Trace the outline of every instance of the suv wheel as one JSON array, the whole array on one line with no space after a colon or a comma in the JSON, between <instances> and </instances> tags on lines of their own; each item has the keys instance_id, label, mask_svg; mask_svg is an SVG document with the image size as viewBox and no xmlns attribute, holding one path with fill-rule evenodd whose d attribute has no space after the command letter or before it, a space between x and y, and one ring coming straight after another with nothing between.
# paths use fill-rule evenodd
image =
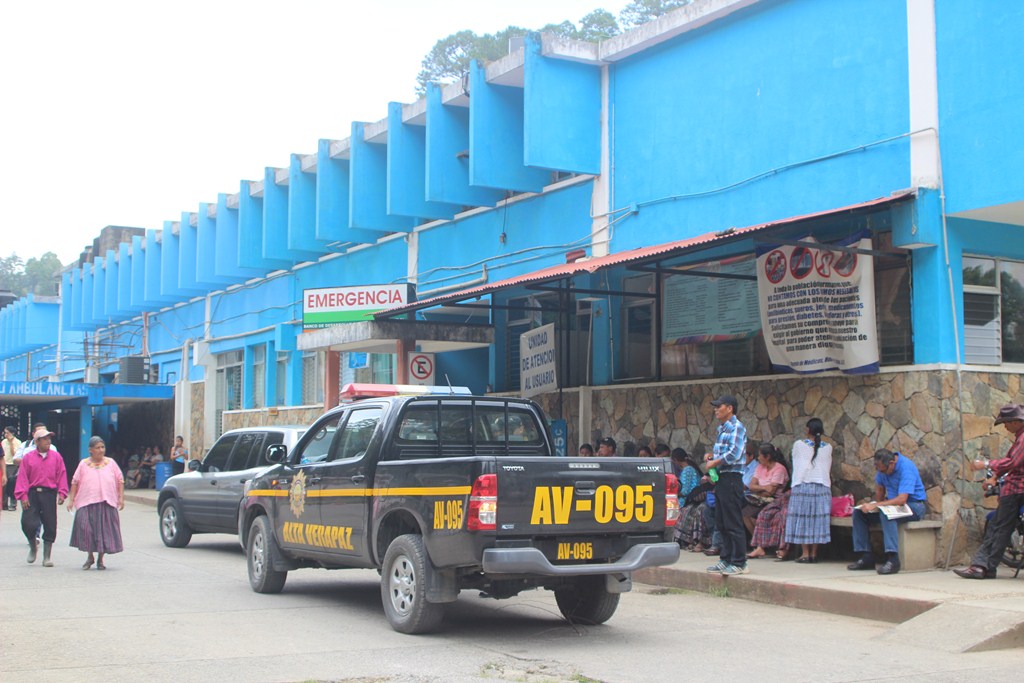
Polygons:
<instances>
[{"instance_id":1,"label":"suv wheel","mask_svg":"<svg viewBox=\"0 0 1024 683\"><path fill-rule=\"evenodd\" d=\"M443 605L426 601L426 590L428 583L429 561L423 546L422 537L417 534L407 534L395 538L389 546L384 558L381 581L381 592L384 611L392 628L398 632L413 634L430 632L438 626L443 616Z\"/></svg>"},{"instance_id":2,"label":"suv wheel","mask_svg":"<svg viewBox=\"0 0 1024 683\"><path fill-rule=\"evenodd\" d=\"M555 592L556 603L564 617L571 623L590 625L602 624L612 617L618 606L620 594L608 592L604 575L578 577L569 585L558 588Z\"/></svg>"},{"instance_id":3,"label":"suv wheel","mask_svg":"<svg viewBox=\"0 0 1024 683\"><path fill-rule=\"evenodd\" d=\"M180 501L175 498L169 498L161 507L159 519L160 533L163 543L169 547L174 547L178 548L187 546L191 539L193 532L185 520L181 510Z\"/></svg>"},{"instance_id":4,"label":"suv wheel","mask_svg":"<svg viewBox=\"0 0 1024 683\"><path fill-rule=\"evenodd\" d=\"M249 532L246 554L249 581L253 590L258 593L280 593L284 586L289 572L273 569L273 558L277 555L277 551L268 520L265 516L261 515L254 519Z\"/></svg>"}]
</instances>

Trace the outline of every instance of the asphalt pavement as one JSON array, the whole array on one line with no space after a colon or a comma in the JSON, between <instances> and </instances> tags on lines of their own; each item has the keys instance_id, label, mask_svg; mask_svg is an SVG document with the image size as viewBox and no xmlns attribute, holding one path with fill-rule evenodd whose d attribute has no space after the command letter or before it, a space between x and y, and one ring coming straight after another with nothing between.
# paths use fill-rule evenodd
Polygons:
<instances>
[{"instance_id":1,"label":"asphalt pavement","mask_svg":"<svg viewBox=\"0 0 1024 683\"><path fill-rule=\"evenodd\" d=\"M964 580L950 570L936 569L885 576L869 571L852 572L846 569L847 560L834 560L804 565L764 558L748 562L751 571L747 575L724 577L704 571L716 560L699 553L684 552L674 565L644 570L633 575L635 581L661 587L692 590L784 606L868 619L900 625L894 631L900 638L927 638L931 646L938 645L949 652L978 651L1024 646L1024 574L1014 579L1012 569L1001 567L995 580ZM126 491L127 499L155 506L158 493L154 490Z\"/></svg>"},{"instance_id":2,"label":"asphalt pavement","mask_svg":"<svg viewBox=\"0 0 1024 683\"><path fill-rule=\"evenodd\" d=\"M756 669L759 680L844 682L901 677L934 683L1009 678L1024 664L1024 649L1005 650L999 654L959 652L978 639L961 640L964 631L981 631L1018 613L1020 582L1004 577L994 581L966 582L945 571L887 576L847 573L840 562L806 566L758 560L749 575L724 578L705 574L706 557L686 553L677 565L647 572L606 626L577 628L562 621L549 591L530 591L510 600L490 601L467 591L450 608L441 632L425 636L407 636L391 631L381 612L378 575L370 569L333 572L312 569L293 572L282 596L255 596L245 577L244 555L230 534L197 536L186 550L167 548L158 540L155 492L131 492L122 520L126 551L108 558L106 572L80 570L84 554L68 546L72 515L61 509L53 569L26 563L18 513L3 512L0 523L0 681L227 681L409 681L439 683L480 680L543 683L589 680L627 683L673 674L693 681L746 676ZM854 593L853 602L935 602L932 608L888 619L851 618L835 608L834 594ZM983 640L983 648L1015 645L1006 628ZM713 656L728 642L728 658ZM677 590L686 581L696 590Z\"/></svg>"}]
</instances>

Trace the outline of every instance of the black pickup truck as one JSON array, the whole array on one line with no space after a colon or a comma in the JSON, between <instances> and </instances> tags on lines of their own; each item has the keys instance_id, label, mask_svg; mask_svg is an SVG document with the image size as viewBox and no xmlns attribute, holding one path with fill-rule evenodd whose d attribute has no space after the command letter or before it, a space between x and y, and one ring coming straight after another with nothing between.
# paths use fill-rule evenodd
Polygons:
<instances>
[{"instance_id":1,"label":"black pickup truck","mask_svg":"<svg viewBox=\"0 0 1024 683\"><path fill-rule=\"evenodd\" d=\"M367 399L331 410L312 425L290 453L285 445L272 446L267 457L274 464L247 483L239 515L239 539L246 552L249 580L256 593L277 593L283 589L289 570L306 567L379 569L384 612L395 631L420 634L438 627L445 603L455 601L461 589L475 589L487 597L506 598L539 586L554 591L559 611L572 622L596 624L608 621L617 607L620 593L630 590L632 570L676 562L679 550L670 535L678 513L678 483L667 459L554 457L550 433L540 408L530 400L445 395Z\"/></svg>"}]
</instances>

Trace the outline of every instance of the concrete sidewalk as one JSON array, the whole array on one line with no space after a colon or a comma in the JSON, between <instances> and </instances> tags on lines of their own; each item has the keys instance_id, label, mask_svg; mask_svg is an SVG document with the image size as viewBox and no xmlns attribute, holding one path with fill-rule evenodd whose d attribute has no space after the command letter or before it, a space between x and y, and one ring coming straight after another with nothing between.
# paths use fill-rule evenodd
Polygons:
<instances>
[{"instance_id":1,"label":"concrete sidewalk","mask_svg":"<svg viewBox=\"0 0 1024 683\"><path fill-rule=\"evenodd\" d=\"M950 571L938 569L884 576L871 571L850 572L846 568L847 561L830 560L811 565L777 562L771 557L748 561L750 574L730 577L707 573L704 569L718 560L699 553L684 552L674 565L642 570L634 573L634 581L657 586L690 590L796 608L893 623L889 636L909 643L927 637L927 646L956 652L989 650L1024 646L1024 575L1014 580L1012 568L1000 567L997 580L963 580ZM156 507L158 491L146 490L125 490L126 500ZM936 633L942 633L941 642L936 642Z\"/></svg>"},{"instance_id":2,"label":"concrete sidewalk","mask_svg":"<svg viewBox=\"0 0 1024 683\"><path fill-rule=\"evenodd\" d=\"M1024 646L1024 575L1014 580L1012 568L1000 567L997 580L964 580L950 571L938 569L883 576L871 571L848 571L845 562L834 560L811 564L776 561L772 558L749 560L749 574L730 577L707 573L705 569L719 559L684 551L675 565L642 570L634 574L634 580L664 587L685 589L797 608L894 623L891 637L910 640L928 637L928 647L936 647L935 633L942 633L942 648L951 651L974 651Z\"/></svg>"}]
</instances>

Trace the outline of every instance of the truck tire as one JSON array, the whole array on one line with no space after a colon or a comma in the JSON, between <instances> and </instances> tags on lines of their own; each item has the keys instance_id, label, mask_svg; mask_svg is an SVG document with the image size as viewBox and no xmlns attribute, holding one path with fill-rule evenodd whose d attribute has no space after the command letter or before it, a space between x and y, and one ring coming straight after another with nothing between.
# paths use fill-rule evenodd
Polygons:
<instances>
[{"instance_id":1,"label":"truck tire","mask_svg":"<svg viewBox=\"0 0 1024 683\"><path fill-rule=\"evenodd\" d=\"M610 593L607 589L605 576L600 575L579 577L570 584L556 589L555 594L556 602L562 614L570 623L590 625L602 624L612 617L616 610L620 599L620 593Z\"/></svg>"},{"instance_id":2,"label":"truck tire","mask_svg":"<svg viewBox=\"0 0 1024 683\"><path fill-rule=\"evenodd\" d=\"M429 633L439 625L443 617L443 604L427 602L426 595L430 567L421 536L417 534L407 534L395 538L386 551L382 567L381 593L384 612L393 630L408 634Z\"/></svg>"},{"instance_id":3,"label":"truck tire","mask_svg":"<svg viewBox=\"0 0 1024 683\"><path fill-rule=\"evenodd\" d=\"M187 546L191 539L193 533L183 516L179 500L175 498L168 498L160 508L159 525L161 538L165 546L179 548Z\"/></svg>"},{"instance_id":4,"label":"truck tire","mask_svg":"<svg viewBox=\"0 0 1024 683\"><path fill-rule=\"evenodd\" d=\"M273 558L276 554L275 542L266 516L261 515L254 519L250 529L246 552L248 575L252 590L258 593L276 594L281 592L285 584L288 572L274 569L273 564Z\"/></svg>"}]
</instances>

